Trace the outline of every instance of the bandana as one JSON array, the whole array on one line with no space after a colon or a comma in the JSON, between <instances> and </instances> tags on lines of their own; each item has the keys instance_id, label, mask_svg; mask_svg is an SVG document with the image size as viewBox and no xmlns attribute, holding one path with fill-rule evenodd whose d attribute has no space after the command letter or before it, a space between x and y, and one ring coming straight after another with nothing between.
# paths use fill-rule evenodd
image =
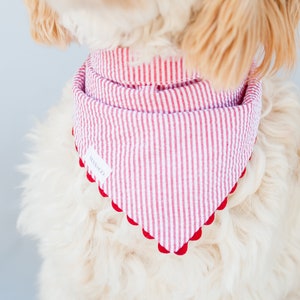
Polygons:
<instances>
[{"instance_id":1,"label":"bandana","mask_svg":"<svg viewBox=\"0 0 300 300\"><path fill-rule=\"evenodd\" d=\"M185 71L182 59L178 58L164 59L157 57L147 64L135 64L133 56L127 48L119 48L115 50L103 50L92 53L75 77L73 90L75 106L74 125L73 132L81 166L86 168L89 180L98 184L101 195L110 197L113 207L118 211L123 211L131 224L140 225L146 237L157 239L160 252L182 254L186 253L189 240L200 239L202 226L212 223L215 211L223 209L226 205L228 195L235 190L238 180L244 173L252 152L258 129L261 107L261 82L251 76L236 90L216 92L208 81L202 80L198 74L189 74Z\"/></svg>"}]
</instances>

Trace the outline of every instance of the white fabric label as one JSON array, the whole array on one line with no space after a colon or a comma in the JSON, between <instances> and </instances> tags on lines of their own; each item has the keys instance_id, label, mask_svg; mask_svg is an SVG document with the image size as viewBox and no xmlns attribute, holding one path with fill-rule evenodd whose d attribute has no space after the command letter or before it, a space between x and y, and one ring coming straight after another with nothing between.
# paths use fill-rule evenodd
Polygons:
<instances>
[{"instance_id":1,"label":"white fabric label","mask_svg":"<svg viewBox=\"0 0 300 300\"><path fill-rule=\"evenodd\" d=\"M85 162L88 169L91 173L91 175L95 177L96 181L98 181L102 184L104 184L106 180L109 176L111 174L112 170L109 166L99 155L93 147L89 147L83 159Z\"/></svg>"}]
</instances>

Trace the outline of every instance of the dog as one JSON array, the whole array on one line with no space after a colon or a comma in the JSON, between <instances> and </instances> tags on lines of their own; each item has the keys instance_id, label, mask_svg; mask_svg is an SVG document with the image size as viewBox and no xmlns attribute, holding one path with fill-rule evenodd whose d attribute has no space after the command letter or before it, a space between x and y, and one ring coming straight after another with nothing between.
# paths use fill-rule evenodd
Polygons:
<instances>
[{"instance_id":1,"label":"dog","mask_svg":"<svg viewBox=\"0 0 300 300\"><path fill-rule=\"evenodd\" d=\"M51 109L48 116L30 135L35 147L22 169L25 175L22 209L18 223L21 231L36 238L43 261L39 278L39 299L203 299L207 300L228 299L300 299L300 111L299 94L292 84L273 75L282 67L291 68L295 62L297 50L296 30L300 17L300 4L298 0L158 0L26 0L31 19L32 36L37 42L64 47L74 41L88 46L92 52L75 77L74 82L67 84L60 103Z\"/></svg>"}]
</instances>

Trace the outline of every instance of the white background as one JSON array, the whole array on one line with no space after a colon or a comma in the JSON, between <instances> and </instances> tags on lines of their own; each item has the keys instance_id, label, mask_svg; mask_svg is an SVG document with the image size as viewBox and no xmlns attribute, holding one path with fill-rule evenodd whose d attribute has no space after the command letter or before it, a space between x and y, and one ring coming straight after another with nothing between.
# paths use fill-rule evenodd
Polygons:
<instances>
[{"instance_id":1,"label":"white background","mask_svg":"<svg viewBox=\"0 0 300 300\"><path fill-rule=\"evenodd\" d=\"M36 299L35 293L36 289L36 278L40 263L34 243L29 238L20 236L16 230L15 226L20 204L20 191L19 187L22 177L15 168L24 161L24 152L29 148L24 137L37 120L43 119L49 107L58 102L65 82L72 77L74 73L84 60L87 54L87 50L75 45L65 51L49 48L34 44L30 37L29 30L29 23L26 11L22 1L10 0L1 0L0 7L0 35L1 39L0 48L0 84L1 90L0 102L1 106L0 111L0 216L0 300L29 300ZM300 64L291 76L294 81L300 87Z\"/></svg>"}]
</instances>

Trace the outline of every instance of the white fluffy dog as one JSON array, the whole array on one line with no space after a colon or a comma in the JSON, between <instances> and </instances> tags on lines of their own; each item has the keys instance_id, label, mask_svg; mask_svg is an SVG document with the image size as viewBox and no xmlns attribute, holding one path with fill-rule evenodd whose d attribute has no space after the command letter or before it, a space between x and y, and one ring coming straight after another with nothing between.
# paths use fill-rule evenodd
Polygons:
<instances>
[{"instance_id":1,"label":"white fluffy dog","mask_svg":"<svg viewBox=\"0 0 300 300\"><path fill-rule=\"evenodd\" d=\"M80 145L80 126L81 114L76 111L77 118L73 119L74 96L71 85L67 85L60 104L51 110L48 117L31 135L35 148L24 168L27 178L24 184L24 201L18 224L22 231L38 239L43 263L40 275L40 298L60 300L74 299L190 299L221 300L260 299L267 300L300 299L300 106L296 92L291 84L264 75L273 73L283 66L292 67L296 56L295 30L300 18L299 0L33 0L26 0L31 16L33 36L37 41L50 44L65 45L74 40L87 45L93 53L129 48L135 59L133 68L150 63L159 57L165 63L171 57L182 61L192 79L196 71L203 79L193 83L210 82L217 91L224 90L237 91L242 98L245 86L255 78L263 78L262 110L259 116L259 125L251 158L247 164L247 171L239 181L237 188L229 194L227 207L216 213L214 222L209 226L203 226L201 239L189 243L188 252L163 254L156 250L161 231L154 227L155 240L144 239L140 227L129 224L125 214L113 210L109 199L98 193L97 183L90 183L86 177L86 169L78 167L78 154L74 148L74 137L70 134L75 121L75 138ZM116 80L111 80L112 84L126 89L143 90L139 82L129 87ZM178 188L169 199L161 198L152 201L172 201L182 197L183 205L191 199L176 194ZM85 82L91 96L98 87ZM114 129L120 124L111 125L111 139L116 138ZM118 192L118 183L110 184L110 190ZM158 82L157 90L169 89ZM101 130L96 137L101 139L104 135ZM125 140L119 150L128 147ZM130 192L140 189L137 183ZM191 173L190 182L198 173ZM200 168L199 175L208 171ZM193 218L198 222L197 210ZM178 252L174 245L170 252ZM233 156L238 157L240 151L236 151ZM146 130L143 136L151 135ZM191 165L183 169L190 171ZM81 160L82 166L88 162ZM231 136L237 133L232 129Z\"/></svg>"}]
</instances>

